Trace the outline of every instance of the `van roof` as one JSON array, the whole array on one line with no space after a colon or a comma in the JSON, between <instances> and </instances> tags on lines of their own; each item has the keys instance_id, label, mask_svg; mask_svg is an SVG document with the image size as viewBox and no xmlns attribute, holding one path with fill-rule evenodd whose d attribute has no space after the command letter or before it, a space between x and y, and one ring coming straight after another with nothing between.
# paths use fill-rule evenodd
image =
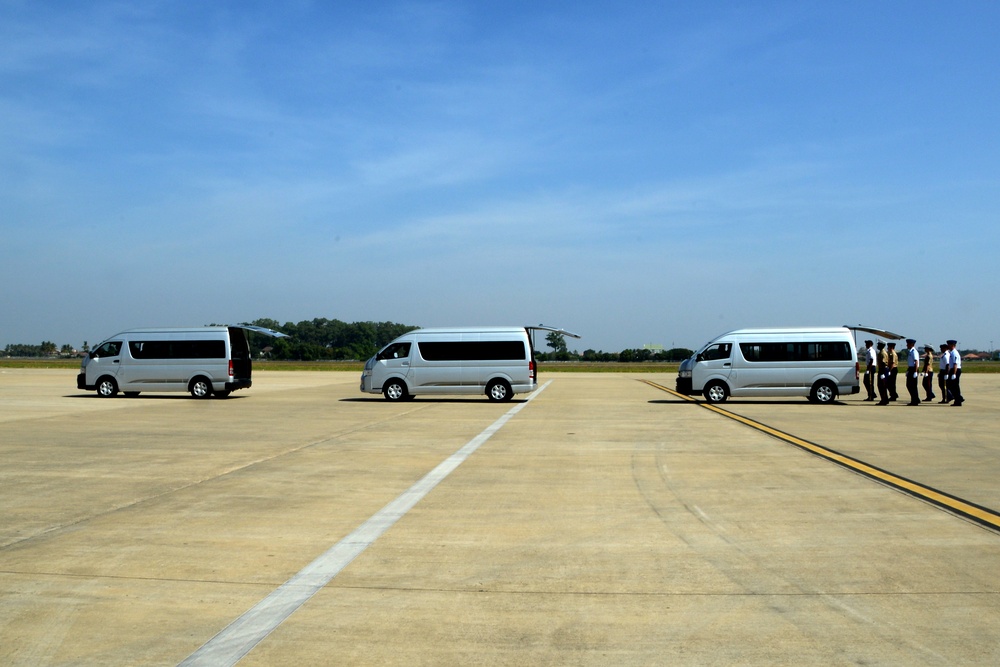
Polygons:
<instances>
[{"instance_id":1,"label":"van roof","mask_svg":"<svg viewBox=\"0 0 1000 667\"><path fill-rule=\"evenodd\" d=\"M834 332L841 333L849 330L842 326L832 326L830 327L791 327L769 328L747 328L730 331L722 335L739 334L786 334L809 333L827 333Z\"/></svg>"},{"instance_id":2,"label":"van roof","mask_svg":"<svg viewBox=\"0 0 1000 667\"><path fill-rule=\"evenodd\" d=\"M415 329L402 335L418 333L430 333L434 334L449 333L512 333L512 332L525 333L525 327L521 326L490 326L488 327L432 327Z\"/></svg>"}]
</instances>

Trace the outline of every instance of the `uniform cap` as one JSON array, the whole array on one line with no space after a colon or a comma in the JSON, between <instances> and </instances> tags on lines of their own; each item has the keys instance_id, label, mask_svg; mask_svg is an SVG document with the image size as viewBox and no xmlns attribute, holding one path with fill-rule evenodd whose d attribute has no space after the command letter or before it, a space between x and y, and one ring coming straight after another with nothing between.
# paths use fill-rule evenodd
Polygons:
<instances>
[{"instance_id":1,"label":"uniform cap","mask_svg":"<svg viewBox=\"0 0 1000 667\"><path fill-rule=\"evenodd\" d=\"M917 340L909 338L905 340L907 341L906 342L911 345L915 345Z\"/></svg>"},{"instance_id":2,"label":"uniform cap","mask_svg":"<svg viewBox=\"0 0 1000 667\"><path fill-rule=\"evenodd\" d=\"M952 339L950 339L946 341L948 345L956 345L957 343L957 341Z\"/></svg>"}]
</instances>

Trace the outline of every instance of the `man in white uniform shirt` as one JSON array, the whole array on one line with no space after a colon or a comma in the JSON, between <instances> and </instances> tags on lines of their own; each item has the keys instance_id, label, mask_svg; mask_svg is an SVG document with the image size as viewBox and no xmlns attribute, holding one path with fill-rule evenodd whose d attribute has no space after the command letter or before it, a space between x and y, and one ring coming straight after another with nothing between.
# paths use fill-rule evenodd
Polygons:
<instances>
[{"instance_id":1,"label":"man in white uniform shirt","mask_svg":"<svg viewBox=\"0 0 1000 667\"><path fill-rule=\"evenodd\" d=\"M948 371L949 375L948 384L948 389L954 401L954 406L959 407L963 404L964 400L960 388L960 380L962 363L960 354L956 348L957 344L957 340L948 340Z\"/></svg>"},{"instance_id":2,"label":"man in white uniform shirt","mask_svg":"<svg viewBox=\"0 0 1000 667\"><path fill-rule=\"evenodd\" d=\"M867 393L867 397L864 401L874 401L876 396L875 388L876 368L876 356L872 340L866 340L865 343L866 348L865 352L866 364L866 369L863 382Z\"/></svg>"},{"instance_id":3,"label":"man in white uniform shirt","mask_svg":"<svg viewBox=\"0 0 1000 667\"><path fill-rule=\"evenodd\" d=\"M906 339L907 359L906 382L907 391L910 395L910 402L906 405L915 406L920 404L918 375L919 369L919 354L915 346L917 340L913 339Z\"/></svg>"}]
</instances>

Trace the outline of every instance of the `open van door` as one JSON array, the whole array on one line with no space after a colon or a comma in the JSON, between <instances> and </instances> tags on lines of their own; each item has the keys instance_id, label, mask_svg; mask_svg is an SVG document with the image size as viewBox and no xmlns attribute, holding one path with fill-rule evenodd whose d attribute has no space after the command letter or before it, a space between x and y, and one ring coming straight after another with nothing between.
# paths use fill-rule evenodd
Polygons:
<instances>
[{"instance_id":1,"label":"open van door","mask_svg":"<svg viewBox=\"0 0 1000 667\"><path fill-rule=\"evenodd\" d=\"M242 324L240 325L230 325L230 328L239 328L274 338L279 338L290 337L289 335L263 327Z\"/></svg>"},{"instance_id":2,"label":"open van door","mask_svg":"<svg viewBox=\"0 0 1000 667\"><path fill-rule=\"evenodd\" d=\"M899 340L903 339L903 336L898 334L877 328L860 325L850 326L852 325L844 325L844 327L855 332L855 337L858 331L860 331L874 335L878 337L893 340Z\"/></svg>"}]
</instances>

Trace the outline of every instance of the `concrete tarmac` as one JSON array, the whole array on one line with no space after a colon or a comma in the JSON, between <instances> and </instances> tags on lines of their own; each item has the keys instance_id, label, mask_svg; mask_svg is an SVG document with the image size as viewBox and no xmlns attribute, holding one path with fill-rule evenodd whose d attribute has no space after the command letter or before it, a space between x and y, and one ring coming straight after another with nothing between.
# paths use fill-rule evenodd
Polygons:
<instances>
[{"instance_id":1,"label":"concrete tarmac","mask_svg":"<svg viewBox=\"0 0 1000 667\"><path fill-rule=\"evenodd\" d=\"M239 665L991 665L1000 663L1000 533L646 383L673 387L673 375L544 373L542 390L525 403L493 404L482 398L418 399L397 404L358 392L358 373L257 371L253 387L224 400L194 400L184 393L108 399L75 390L74 372L0 369L0 665L177 665L211 644L213 638L477 437L483 441L473 453L241 657ZM1000 375L965 375L966 405L876 406L853 396L823 407L800 399L730 400L727 410L986 508L1000 511L1000 437L997 433ZM523 406L484 441L484 432L517 405Z\"/></svg>"}]
</instances>

